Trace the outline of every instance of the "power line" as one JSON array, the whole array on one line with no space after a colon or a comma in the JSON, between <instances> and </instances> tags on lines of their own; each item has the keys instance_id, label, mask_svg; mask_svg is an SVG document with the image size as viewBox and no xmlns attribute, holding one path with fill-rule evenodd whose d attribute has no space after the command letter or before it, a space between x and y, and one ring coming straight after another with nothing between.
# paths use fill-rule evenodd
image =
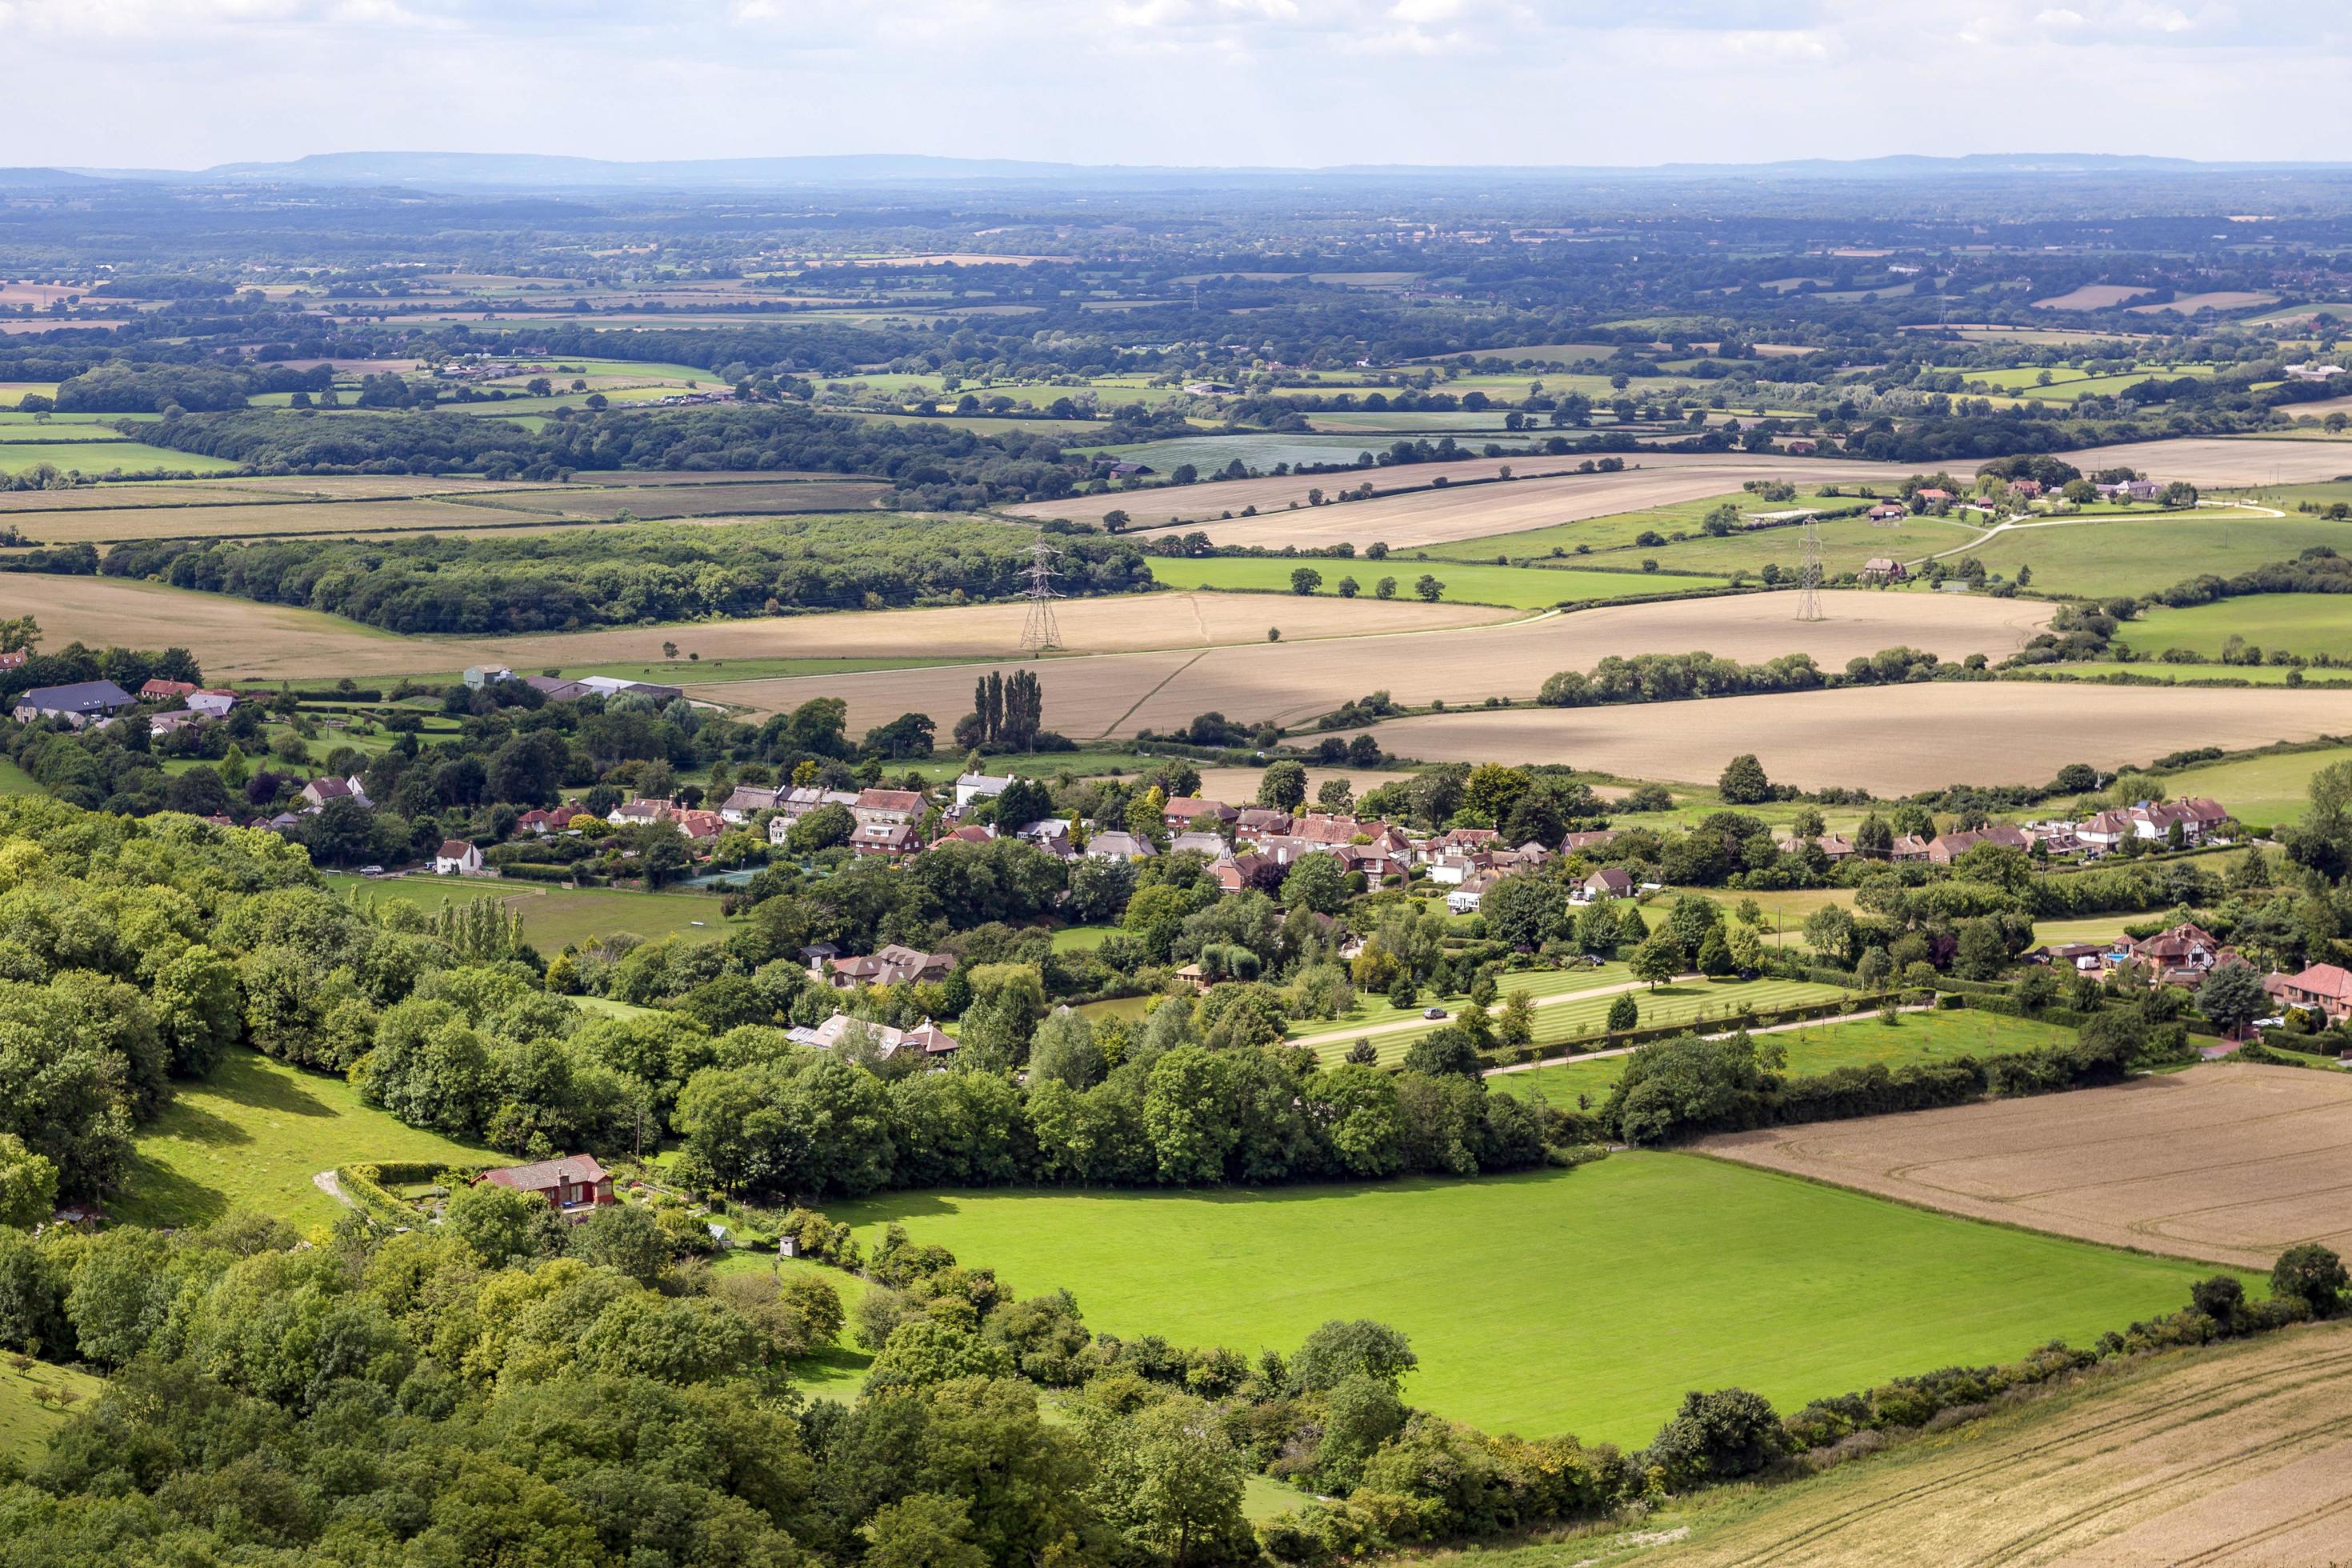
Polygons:
<instances>
[{"instance_id":1,"label":"power line","mask_svg":"<svg viewBox=\"0 0 2352 1568\"><path fill-rule=\"evenodd\" d=\"M1035 654L1062 647L1052 601L1059 596L1052 583L1058 574L1052 565L1056 552L1041 539L1032 544L1027 596L1029 606L1020 641L1022 650Z\"/></svg>"},{"instance_id":2,"label":"power line","mask_svg":"<svg viewBox=\"0 0 2352 1568\"><path fill-rule=\"evenodd\" d=\"M1819 596L1824 574L1822 546L1819 535L1817 519L1809 515L1805 522L1801 546L1797 620L1803 623L1819 622L1825 619Z\"/></svg>"}]
</instances>

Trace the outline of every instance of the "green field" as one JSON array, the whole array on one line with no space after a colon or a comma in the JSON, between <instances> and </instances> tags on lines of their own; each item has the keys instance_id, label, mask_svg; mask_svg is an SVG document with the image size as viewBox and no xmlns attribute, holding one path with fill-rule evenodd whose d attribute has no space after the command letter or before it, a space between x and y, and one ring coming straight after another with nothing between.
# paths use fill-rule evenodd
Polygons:
<instances>
[{"instance_id":1,"label":"green field","mask_svg":"<svg viewBox=\"0 0 2352 1568\"><path fill-rule=\"evenodd\" d=\"M1909 1372L2014 1357L2055 1336L2077 1342L2177 1304L2210 1267L2138 1256L1925 1212L1804 1181L1688 1154L1626 1153L1577 1170L1480 1180L1260 1190L897 1194L832 1208L873 1237L888 1219L996 1273L1022 1295L1069 1287L1095 1330L1287 1352L1325 1320L1372 1316L1407 1332L1422 1363L1405 1389L1412 1402L1487 1428L1641 1444L1688 1388L1749 1387L1786 1407Z\"/></svg>"},{"instance_id":2,"label":"green field","mask_svg":"<svg viewBox=\"0 0 2352 1568\"><path fill-rule=\"evenodd\" d=\"M2218 658L2227 639L2234 635L2249 645L2305 656L2352 657L2352 599L2325 594L2277 594L2225 599L2185 608L2153 607L2122 626L2117 638L2146 657L2178 647L2209 658ZM2352 677L2352 671L2320 671L2321 678Z\"/></svg>"},{"instance_id":3,"label":"green field","mask_svg":"<svg viewBox=\"0 0 2352 1568\"><path fill-rule=\"evenodd\" d=\"M328 873L328 885L340 891L356 891L359 897L413 903L430 911L448 902L467 902L484 898L505 900L521 915L524 938L550 957L567 944L623 931L650 939L703 929L715 936L722 921L719 900L700 893L648 891L606 888L564 889L553 886L429 876L366 879L345 873Z\"/></svg>"},{"instance_id":4,"label":"green field","mask_svg":"<svg viewBox=\"0 0 2352 1568\"><path fill-rule=\"evenodd\" d=\"M2289 684L2290 666L2233 666L2216 664L2175 664L2142 659L2127 663L2116 661L2063 662L2032 668L2038 671L2089 679L2128 674L2134 680L2174 684L2211 681L2258 686L2284 686ZM2302 670L2302 684L2320 686L2352 683L2352 668Z\"/></svg>"},{"instance_id":5,"label":"green field","mask_svg":"<svg viewBox=\"0 0 2352 1568\"><path fill-rule=\"evenodd\" d=\"M1182 559L1153 557L1148 560L1156 579L1170 587L1289 593L1293 571L1305 566L1322 574L1318 595L1336 596L1339 579L1352 575L1360 586L1364 601L1371 602L1374 586L1383 576L1395 578L1399 598L1411 599L1415 583L1425 573L1441 580L1444 600L1538 609L1559 604L1720 589L1724 583L1715 578L1627 571L1601 572L1471 564L1454 561L1423 563L1399 557L1381 560L1283 557L1218 557Z\"/></svg>"},{"instance_id":6,"label":"green field","mask_svg":"<svg viewBox=\"0 0 2352 1568\"><path fill-rule=\"evenodd\" d=\"M2034 591L2097 596L2150 594L2205 573L2227 577L2267 563L2292 560L2304 549L2321 544L2352 552L2352 522L2297 515L2276 519L2203 509L2085 523L2059 522L2011 531L1969 552L1990 572L2012 579L2021 565L2032 566ZM2126 640L2144 647L2137 628Z\"/></svg>"},{"instance_id":7,"label":"green field","mask_svg":"<svg viewBox=\"0 0 2352 1568\"><path fill-rule=\"evenodd\" d=\"M1971 1056L1979 1058L2034 1049L2073 1038L2071 1029L1985 1012L1902 1013L1892 1025L1872 1017L1759 1035L1759 1045L1777 1045L1786 1052L1785 1076L1810 1076L1846 1067L1879 1064L1893 1067ZM1491 1088L1573 1109L1583 1095L1596 1107L1607 1096L1633 1058L1628 1054L1493 1075L1486 1080Z\"/></svg>"},{"instance_id":8,"label":"green field","mask_svg":"<svg viewBox=\"0 0 2352 1568\"><path fill-rule=\"evenodd\" d=\"M46 461L65 471L97 477L119 470L132 473L157 471L208 473L231 471L242 466L230 460L153 447L143 443L110 437L65 441L0 441L0 473L22 473Z\"/></svg>"},{"instance_id":9,"label":"green field","mask_svg":"<svg viewBox=\"0 0 2352 1568\"><path fill-rule=\"evenodd\" d=\"M22 795L37 795L43 793L41 786L13 760L0 757L0 796Z\"/></svg>"},{"instance_id":10,"label":"green field","mask_svg":"<svg viewBox=\"0 0 2352 1568\"><path fill-rule=\"evenodd\" d=\"M846 1326L833 1345L791 1365L793 1382L807 1395L850 1402L861 1392L873 1353L856 1348L851 1329ZM810 1274L830 1282L839 1293L845 1309L853 1316L867 1288L863 1277L804 1258L782 1258L772 1254L736 1251L721 1255L712 1265L714 1273Z\"/></svg>"},{"instance_id":11,"label":"green field","mask_svg":"<svg viewBox=\"0 0 2352 1568\"><path fill-rule=\"evenodd\" d=\"M1546 988L1504 984L1506 995L1517 988L1564 998L1535 1005L1530 1021L1533 1045L1555 1045L1601 1033L1618 994L1630 994L1636 999L1641 1026L1685 1026L1701 1028L1728 1028L1743 1009L1753 1012L1834 1001L1844 994L1840 988L1804 981L1761 979L1744 983L1694 981L1622 992L1623 971L1612 968L1555 975ZM1412 1020L1409 1026L1369 1034L1382 1064L1401 1063L1412 1042L1445 1026L1444 1021L1418 1021L1418 1008L1401 1016L1378 996L1359 1003L1364 1016L1337 1022L1310 1021L1296 1026L1298 1038L1312 1044L1326 1062L1342 1060L1358 1033L1393 1021ZM1459 997L1444 999L1449 1013L1459 1009Z\"/></svg>"},{"instance_id":12,"label":"green field","mask_svg":"<svg viewBox=\"0 0 2352 1568\"><path fill-rule=\"evenodd\" d=\"M1832 520L1817 525L1828 577L1858 573L1870 558L1887 556L1907 561L1965 545L1982 531L1979 528L1935 518L1913 518L1898 528L1881 528L1857 517ZM1748 531L1720 537L1696 536L1681 542L1628 552L1656 559L1662 570L1726 574L1741 571L1754 578L1768 563L1793 574L1801 560L1804 530L1797 525Z\"/></svg>"},{"instance_id":13,"label":"green field","mask_svg":"<svg viewBox=\"0 0 2352 1568\"><path fill-rule=\"evenodd\" d=\"M11 1360L0 1361L0 1459L29 1460L37 1456L75 1408L87 1408L103 1388L103 1380L77 1369L37 1361L18 1371ZM64 1402L51 1403L46 1396L52 1392L68 1396Z\"/></svg>"},{"instance_id":14,"label":"green field","mask_svg":"<svg viewBox=\"0 0 2352 1568\"><path fill-rule=\"evenodd\" d=\"M373 1160L496 1163L496 1154L408 1126L361 1103L355 1090L341 1079L305 1073L241 1047L233 1049L208 1080L176 1085L172 1104L137 1135L135 1157L122 1193L107 1203L110 1217L121 1223L180 1226L208 1223L238 1207L268 1214L304 1227L332 1223L341 1206L311 1182L315 1173Z\"/></svg>"},{"instance_id":15,"label":"green field","mask_svg":"<svg viewBox=\"0 0 2352 1568\"><path fill-rule=\"evenodd\" d=\"M2303 751L2265 754L2195 766L2163 777L2168 794L2205 796L2218 800L2248 826L2265 827L2299 820L2307 805L2311 776L2325 767L2352 761L2352 747L2324 747Z\"/></svg>"}]
</instances>

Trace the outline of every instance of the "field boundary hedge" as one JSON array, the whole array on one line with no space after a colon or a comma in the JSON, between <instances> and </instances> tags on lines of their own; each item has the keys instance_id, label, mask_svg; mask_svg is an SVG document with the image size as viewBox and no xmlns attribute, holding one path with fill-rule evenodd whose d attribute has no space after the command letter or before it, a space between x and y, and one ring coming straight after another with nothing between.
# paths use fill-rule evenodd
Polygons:
<instances>
[{"instance_id":1,"label":"field boundary hedge","mask_svg":"<svg viewBox=\"0 0 2352 1568\"><path fill-rule=\"evenodd\" d=\"M1480 1061L1486 1066L1534 1065L1556 1060L1547 1053L1558 1052L1557 1062L1570 1062L1601 1049L1613 1049L1694 1034L1697 1020L1674 1024L1650 1025L1622 1031L1601 1031L1562 1042L1507 1047L1480 1054ZM1932 996L1932 990L1915 993L1893 990L1876 993L1861 993L1837 999L1736 1013L1722 1021L1723 1028L1706 1031L1715 1033L1868 1013L1907 995Z\"/></svg>"},{"instance_id":2,"label":"field boundary hedge","mask_svg":"<svg viewBox=\"0 0 2352 1568\"><path fill-rule=\"evenodd\" d=\"M413 1226L419 1217L414 1206L388 1189L387 1184L433 1180L446 1174L468 1177L490 1167L487 1164L456 1165L436 1162L373 1162L338 1166L333 1173L346 1199L373 1220L398 1226Z\"/></svg>"}]
</instances>

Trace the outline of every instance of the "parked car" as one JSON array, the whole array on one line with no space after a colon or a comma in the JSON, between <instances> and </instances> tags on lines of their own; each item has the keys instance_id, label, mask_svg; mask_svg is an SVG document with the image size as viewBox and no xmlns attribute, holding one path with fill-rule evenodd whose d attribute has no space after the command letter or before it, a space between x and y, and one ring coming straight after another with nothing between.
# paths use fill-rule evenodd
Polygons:
<instances>
[{"instance_id":1,"label":"parked car","mask_svg":"<svg viewBox=\"0 0 2352 1568\"><path fill-rule=\"evenodd\" d=\"M1432 1005L1424 1009L1423 1016L1424 1019L1433 1020L1442 1020L1447 1017L1447 1012L1444 1007Z\"/></svg>"}]
</instances>

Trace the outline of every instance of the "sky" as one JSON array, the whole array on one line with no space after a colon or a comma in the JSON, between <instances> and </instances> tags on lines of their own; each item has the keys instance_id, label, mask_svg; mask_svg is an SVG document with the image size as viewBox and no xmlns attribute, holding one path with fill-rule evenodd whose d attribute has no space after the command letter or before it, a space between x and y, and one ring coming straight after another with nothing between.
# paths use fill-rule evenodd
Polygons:
<instances>
[{"instance_id":1,"label":"sky","mask_svg":"<svg viewBox=\"0 0 2352 1568\"><path fill-rule=\"evenodd\" d=\"M2342 0L0 0L11 130L0 163L175 168L341 151L561 153L619 159L920 152L1102 163L1319 166L1350 163L1615 164L1987 152L2133 153L2223 160L2352 158L2339 127L2352 62L2352 3Z\"/></svg>"}]
</instances>

